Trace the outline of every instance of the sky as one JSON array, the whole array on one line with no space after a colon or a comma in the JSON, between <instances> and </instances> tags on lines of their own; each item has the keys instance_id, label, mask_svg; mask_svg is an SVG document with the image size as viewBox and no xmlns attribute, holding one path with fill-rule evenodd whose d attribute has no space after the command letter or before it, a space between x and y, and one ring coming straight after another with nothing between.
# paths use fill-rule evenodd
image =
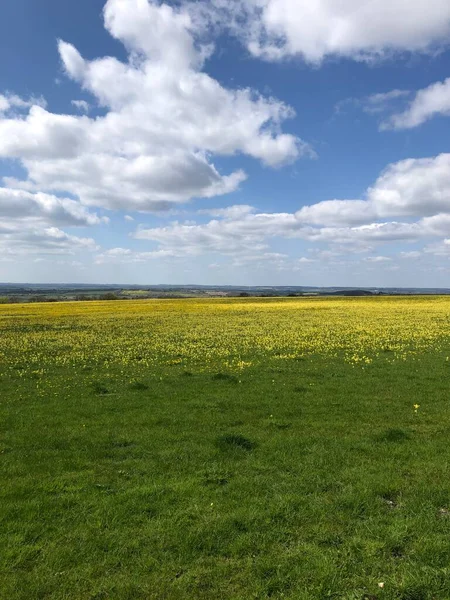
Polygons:
<instances>
[{"instance_id":1,"label":"sky","mask_svg":"<svg viewBox=\"0 0 450 600\"><path fill-rule=\"evenodd\" d=\"M450 2L446 0L158 0L3 0L0 9L0 282L158 284L450 287Z\"/></svg>"}]
</instances>

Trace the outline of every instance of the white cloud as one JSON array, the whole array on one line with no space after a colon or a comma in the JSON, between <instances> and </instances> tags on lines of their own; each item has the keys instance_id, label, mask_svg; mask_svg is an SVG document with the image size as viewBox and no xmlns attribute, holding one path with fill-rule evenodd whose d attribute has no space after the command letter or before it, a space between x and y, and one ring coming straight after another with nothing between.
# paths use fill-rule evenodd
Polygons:
<instances>
[{"instance_id":1,"label":"white cloud","mask_svg":"<svg viewBox=\"0 0 450 600\"><path fill-rule=\"evenodd\" d=\"M87 206L152 212L168 210L175 205L196 198L210 198L235 191L247 176L241 169L223 174L214 163L215 157L245 154L273 167L296 160L301 155L313 156L311 148L300 139L281 130L283 122L293 116L293 110L282 102L247 88L228 89L201 70L213 47L202 42L203 33L197 31L186 8L145 0L107 0L104 11L105 26L111 35L124 44L129 54L127 61L122 62L112 56L87 61L74 46L62 40L58 40L58 48L64 72L93 100L73 100L72 104L81 114L58 114L46 109L43 98L24 99L5 91L0 97L0 158L16 159L27 173L25 180L5 176L0 193L0 214L3 239L22 248L57 248L80 247L75 236L65 238L53 236L54 227L95 225L107 220L88 210ZM87 113L93 105L102 108L102 115L92 119ZM21 218L24 227L17 227Z\"/></svg>"},{"instance_id":2,"label":"white cloud","mask_svg":"<svg viewBox=\"0 0 450 600\"><path fill-rule=\"evenodd\" d=\"M6 96L0 94L0 113L5 112L9 109L10 105L10 104Z\"/></svg>"},{"instance_id":3,"label":"white cloud","mask_svg":"<svg viewBox=\"0 0 450 600\"><path fill-rule=\"evenodd\" d=\"M408 159L389 165L373 185L367 191L365 200L335 200L325 201L301 208L296 214L297 218L304 223L316 225L349 226L367 223L388 217L423 216L430 216L440 213L450 213L450 154L442 154L435 157L418 159Z\"/></svg>"},{"instance_id":4,"label":"white cloud","mask_svg":"<svg viewBox=\"0 0 450 600\"><path fill-rule=\"evenodd\" d=\"M450 31L450 3L446 0L380 0L372 1L350 0L237 0L230 2L216 0L212 3L218 12L225 11L227 15L222 15L222 20L226 20L245 41L249 50L253 55L274 61L289 57L299 56L310 63L319 63L328 56L339 56L362 60L381 59L395 52L416 51L430 51L447 44Z\"/></svg>"},{"instance_id":5,"label":"white cloud","mask_svg":"<svg viewBox=\"0 0 450 600\"><path fill-rule=\"evenodd\" d=\"M450 214L441 214L443 213L423 218L420 222L423 227L432 235L437 236L450 236Z\"/></svg>"},{"instance_id":6,"label":"white cloud","mask_svg":"<svg viewBox=\"0 0 450 600\"><path fill-rule=\"evenodd\" d=\"M88 113L90 109L90 105L87 101L83 100L72 100L71 103L75 108L81 112L86 113Z\"/></svg>"},{"instance_id":7,"label":"white cloud","mask_svg":"<svg viewBox=\"0 0 450 600\"><path fill-rule=\"evenodd\" d=\"M351 245L356 244L379 243L399 241L413 241L433 234L424 228L420 222L412 223L408 223L392 221L392 222L373 223L354 227L327 227L317 228L307 233L304 237L313 241L322 241L330 243L347 244Z\"/></svg>"},{"instance_id":8,"label":"white cloud","mask_svg":"<svg viewBox=\"0 0 450 600\"><path fill-rule=\"evenodd\" d=\"M144 263L153 260L170 259L170 260L184 256L170 250L161 250L145 252L139 252L124 248L118 247L107 250L100 254L96 255L95 260L95 264L106 264L110 263L115 264L120 263L124 264L135 263Z\"/></svg>"},{"instance_id":9,"label":"white cloud","mask_svg":"<svg viewBox=\"0 0 450 600\"><path fill-rule=\"evenodd\" d=\"M425 253L441 257L450 257L450 238L446 238L436 243L431 244L425 247L424 250Z\"/></svg>"},{"instance_id":10,"label":"white cloud","mask_svg":"<svg viewBox=\"0 0 450 600\"><path fill-rule=\"evenodd\" d=\"M30 179L32 186L38 189L63 190L80 198L83 204L91 206L102 206L109 209L128 209L154 212L167 210L175 204L189 200L193 197L210 197L234 191L245 178L245 174L239 170L227 176L221 176L214 166L201 154L187 153L174 149L171 155L145 155L133 157L117 156L105 152L92 155L85 153L72 157L52 158L48 160L31 159L26 161ZM10 185L21 186L20 182L7 180ZM37 150L41 152L45 149L41 147Z\"/></svg>"},{"instance_id":11,"label":"white cloud","mask_svg":"<svg viewBox=\"0 0 450 600\"><path fill-rule=\"evenodd\" d=\"M17 258L31 256L41 259L42 255L65 254L72 254L96 250L97 246L93 238L81 237L69 234L59 228L63 226L80 227L92 226L109 222L108 218L99 216L95 213L90 212L78 202L70 199L42 193L32 193L25 190L5 188L0 188L0 254L9 258Z\"/></svg>"},{"instance_id":12,"label":"white cloud","mask_svg":"<svg viewBox=\"0 0 450 600\"><path fill-rule=\"evenodd\" d=\"M137 230L134 237L141 240L148 240L159 243L161 249L185 253L193 256L208 253L218 253L226 255L240 255L255 251L260 255L269 251L268 241L272 238L299 239L316 243L343 244L349 247L397 241L415 241L422 238L437 235L437 228L421 222L413 223L390 222L376 223L354 227L312 227L304 225L294 214L285 213L250 214L234 219L213 220L205 224L191 224L175 223L167 227L160 227L147 229L141 228Z\"/></svg>"},{"instance_id":13,"label":"white cloud","mask_svg":"<svg viewBox=\"0 0 450 600\"><path fill-rule=\"evenodd\" d=\"M7 93L5 94L0 94L0 114L8 111L21 110L28 109L35 105L45 108L46 102L44 98L40 97L38 98L33 96L26 100L14 94Z\"/></svg>"},{"instance_id":14,"label":"white cloud","mask_svg":"<svg viewBox=\"0 0 450 600\"><path fill-rule=\"evenodd\" d=\"M368 199L381 217L390 216L426 216L435 214L439 212L450 212L450 153L444 153L432 158L410 159L404 160L389 166L379 178L373 187L368 189Z\"/></svg>"},{"instance_id":15,"label":"white cloud","mask_svg":"<svg viewBox=\"0 0 450 600\"><path fill-rule=\"evenodd\" d=\"M80 237L68 234L57 227L47 227L33 226L33 224L15 223L8 222L4 230L0 220L0 253L4 256L18 258L33 255L39 258L37 255L71 255L85 251L91 252L99 248L92 238Z\"/></svg>"},{"instance_id":16,"label":"white cloud","mask_svg":"<svg viewBox=\"0 0 450 600\"><path fill-rule=\"evenodd\" d=\"M87 62L71 44L59 41L59 50L66 73L90 92L107 111L106 116L93 119L83 116L56 115L34 106L26 119L5 119L0 122L0 155L19 158L29 173L30 182L44 190L64 189L78 196L82 202L114 208L131 206L141 210L158 210L170 203L183 202L194 197L209 197L234 191L245 176L240 170L223 177L210 161L211 154L224 155L244 153L273 166L294 160L302 154L313 154L309 146L294 136L280 132L280 123L293 115L292 109L272 98L265 98L250 89L227 90L200 69L206 52L197 44L190 27L190 17L182 9L135 0L124 1L108 0L105 9L105 23L110 33L126 44L131 54L128 64L109 57Z\"/></svg>"},{"instance_id":17,"label":"white cloud","mask_svg":"<svg viewBox=\"0 0 450 600\"><path fill-rule=\"evenodd\" d=\"M270 240L274 238L297 239L316 244L330 245L332 250L322 250L322 259L327 251L331 258L348 253L372 251L374 247L393 242L412 242L450 236L450 154L444 154L433 158L421 159L410 159L390 165L367 192L365 200L337 200L327 201L304 207L295 213L257 213L251 206L237 205L224 209L205 211L216 218L204 224L176 222L166 227L138 228L134 238L155 242L163 249L193 256L209 253L238 256L267 256L270 251ZM367 257L366 262L386 262L390 258L377 255ZM394 217L407 217L403 220L388 220Z\"/></svg>"},{"instance_id":18,"label":"white cloud","mask_svg":"<svg viewBox=\"0 0 450 600\"><path fill-rule=\"evenodd\" d=\"M163 63L172 69L184 71L192 67L196 68L201 66L203 61L191 32L191 20L189 14L181 10L177 10L166 4L159 5L154 2L147 2L147 0L108 0L104 8L105 23L106 27L115 38L123 42L130 50L139 54L143 53L150 61Z\"/></svg>"},{"instance_id":19,"label":"white cloud","mask_svg":"<svg viewBox=\"0 0 450 600\"><path fill-rule=\"evenodd\" d=\"M66 115L59 115L48 112L40 106L33 105L25 119L15 117L0 119L0 157L20 159L26 168L29 161L35 161L44 167L52 160L68 158L76 158L83 149L89 144L90 138L89 126L90 120L86 117L77 117Z\"/></svg>"},{"instance_id":20,"label":"white cloud","mask_svg":"<svg viewBox=\"0 0 450 600\"><path fill-rule=\"evenodd\" d=\"M72 55L66 58L68 44L60 42L60 51L68 73L94 95L102 105L111 109L105 120L100 121L100 135L114 135L130 154L164 152L175 148L193 152L201 150L226 155L243 152L274 166L294 159L302 153L311 152L307 145L291 135L282 134L277 131L281 122L294 115L293 110L282 103L271 98L265 99L249 89L227 90L206 74L188 67L174 69L169 62L171 53L163 54L160 61L148 57L141 63L124 65L112 57L85 63L81 71L78 58L74 68ZM156 7L148 4L150 10L163 10L166 6ZM178 45L173 42L172 54ZM139 0L129 0L135 4ZM184 58L179 60L184 66Z\"/></svg>"},{"instance_id":21,"label":"white cloud","mask_svg":"<svg viewBox=\"0 0 450 600\"><path fill-rule=\"evenodd\" d=\"M401 98L408 96L411 92L408 90L395 89L387 92L379 93L372 94L366 97L364 104L364 111L370 113L374 113L383 112L390 103Z\"/></svg>"},{"instance_id":22,"label":"white cloud","mask_svg":"<svg viewBox=\"0 0 450 600\"><path fill-rule=\"evenodd\" d=\"M250 263L254 264L258 263L263 264L270 264L280 266L285 264L285 259L289 258L288 254L273 252L265 252L251 253L251 252L247 254L241 253L235 256L233 264L235 265L239 264Z\"/></svg>"},{"instance_id":23,"label":"white cloud","mask_svg":"<svg viewBox=\"0 0 450 600\"><path fill-rule=\"evenodd\" d=\"M69 226L89 226L107 222L108 218L100 217L96 214L90 212L78 202L65 198L60 198L55 196L42 193L31 193L25 190L5 188L0 188L0 218L21 219L32 219L35 221L39 220L46 224Z\"/></svg>"},{"instance_id":24,"label":"white cloud","mask_svg":"<svg viewBox=\"0 0 450 600\"><path fill-rule=\"evenodd\" d=\"M144 229L138 229L134 236L138 239L154 241L159 243L161 247L176 250L180 250L189 255L197 255L207 252L217 252L223 254L239 254L251 251L264 251L267 247L266 243L261 243L265 236L258 227L253 227L253 223L248 221L248 217L242 219L234 220L213 220L204 225L197 225L177 223L167 227Z\"/></svg>"},{"instance_id":25,"label":"white cloud","mask_svg":"<svg viewBox=\"0 0 450 600\"><path fill-rule=\"evenodd\" d=\"M413 99L405 111L392 116L382 124L382 129L409 129L420 125L433 117L438 115L445 116L450 116L450 77L442 82L438 82L418 91Z\"/></svg>"},{"instance_id":26,"label":"white cloud","mask_svg":"<svg viewBox=\"0 0 450 600\"><path fill-rule=\"evenodd\" d=\"M421 257L422 256L422 252L418 251L403 251L398 255L403 259L417 259Z\"/></svg>"},{"instance_id":27,"label":"white cloud","mask_svg":"<svg viewBox=\"0 0 450 600\"><path fill-rule=\"evenodd\" d=\"M200 210L197 212L200 214L204 214L209 215L215 217L219 217L227 219L237 219L251 213L255 211L254 207L247 205L234 205L229 207L221 208L215 208Z\"/></svg>"},{"instance_id":28,"label":"white cloud","mask_svg":"<svg viewBox=\"0 0 450 600\"><path fill-rule=\"evenodd\" d=\"M403 105L407 97L411 95L411 92L407 90L396 89L386 92L381 92L362 97L350 97L340 101L336 104L334 110L336 115L344 113L351 108L356 108L361 110L368 115L380 115L389 111L399 110L400 103ZM385 128L383 124L380 128Z\"/></svg>"},{"instance_id":29,"label":"white cloud","mask_svg":"<svg viewBox=\"0 0 450 600\"><path fill-rule=\"evenodd\" d=\"M348 225L355 225L368 222L377 218L376 212L370 202L362 200L331 200L320 202L316 204L303 207L295 214L299 221L315 225L323 225L323 224L335 226Z\"/></svg>"},{"instance_id":30,"label":"white cloud","mask_svg":"<svg viewBox=\"0 0 450 600\"><path fill-rule=\"evenodd\" d=\"M250 88L228 90L200 69L212 47L203 44L185 8L143 0L107 0L104 11L105 25L109 33L125 45L129 53L129 62L121 62L112 56L87 61L73 45L59 39L58 47L64 71L106 110L106 114L94 119L84 115L54 114L35 102L25 117L0 117L0 157L18 159L29 175L26 181L8 180L7 185L32 191L69 194L85 205L145 211L160 211L193 198L208 198L233 192L246 177L242 169L223 175L213 163L213 156L226 156L242 153L255 158L270 166L278 166L304 155L313 156L311 148L295 136L281 132L281 123L295 114L292 109L274 98L265 98ZM90 108L86 100L75 100L71 103L83 113ZM11 96L2 96L2 105L11 104Z\"/></svg>"},{"instance_id":31,"label":"white cloud","mask_svg":"<svg viewBox=\"0 0 450 600\"><path fill-rule=\"evenodd\" d=\"M216 17L209 12L213 2L227 13L231 4L239 19L245 13L247 20L230 22L234 31L245 37L249 49L256 55L275 60L296 55L316 65L328 56L370 60L405 51L429 51L442 45L450 30L450 6L447 0L380 0L371 3L352 0L213 0L209 3L165 3L143 0L107 0L104 13L106 30L126 47L129 57L123 62L111 56L88 61L75 46L60 40L58 44L63 69L90 100L73 100L77 115L52 113L41 98L23 99L5 92L0 97L0 158L16 159L28 174L24 181L5 177L0 192L0 251L7 257L14 253L66 253L98 251L96 264L137 263L159 259L190 259L207 253L224 254L237 264L270 265L278 269L292 268L291 259L281 252L284 240L299 240L299 254L307 253L307 244L318 244L321 253L295 259L296 269L329 254L330 260L351 253L371 251L366 263L387 262L378 249L389 242L450 238L450 153L431 158L404 160L389 166L361 198L318 202L294 212L263 213L246 204L198 211L211 217L208 223L184 222L162 227L139 227L134 238L155 246L148 251L115 248L101 252L93 239L64 233L60 227L97 225L106 220L86 207L148 211L166 210L195 198L210 198L235 191L246 178L244 171L222 172L219 157L245 154L273 168L315 153L303 140L282 131L283 124L294 115L293 109L280 101L247 88L229 89L207 74L203 66L212 52L207 28ZM418 92L403 118L405 123L419 123L437 113L446 114L447 81ZM359 106L368 113L381 113L395 102L404 100L409 92L400 89L365 97ZM103 110L89 112L91 106Z\"/></svg>"},{"instance_id":32,"label":"white cloud","mask_svg":"<svg viewBox=\"0 0 450 600\"><path fill-rule=\"evenodd\" d=\"M375 263L381 263L390 262L392 259L388 257L379 255L380 256L373 256L364 258L364 261Z\"/></svg>"}]
</instances>

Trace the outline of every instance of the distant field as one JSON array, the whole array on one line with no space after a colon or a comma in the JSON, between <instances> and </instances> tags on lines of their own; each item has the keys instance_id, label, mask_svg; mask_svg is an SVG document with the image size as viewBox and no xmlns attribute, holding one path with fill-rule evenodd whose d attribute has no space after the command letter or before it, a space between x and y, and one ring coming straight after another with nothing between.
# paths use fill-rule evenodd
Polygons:
<instances>
[{"instance_id":1,"label":"distant field","mask_svg":"<svg viewBox=\"0 0 450 600\"><path fill-rule=\"evenodd\" d=\"M349 298L152 300L0 305L0 600L258 599L443 600L450 598L450 296Z\"/></svg>"},{"instance_id":2,"label":"distant field","mask_svg":"<svg viewBox=\"0 0 450 600\"><path fill-rule=\"evenodd\" d=\"M141 296L143 297L148 296L149 293L148 290L143 289L141 290L129 289L131 290L123 290L121 291L121 295L126 296Z\"/></svg>"}]
</instances>

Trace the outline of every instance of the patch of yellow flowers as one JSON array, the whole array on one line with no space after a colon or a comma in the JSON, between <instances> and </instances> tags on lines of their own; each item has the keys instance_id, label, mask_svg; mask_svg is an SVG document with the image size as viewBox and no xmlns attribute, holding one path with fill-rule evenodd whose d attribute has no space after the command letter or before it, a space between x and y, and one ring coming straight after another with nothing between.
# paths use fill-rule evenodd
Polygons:
<instances>
[{"instance_id":1,"label":"patch of yellow flowers","mask_svg":"<svg viewBox=\"0 0 450 600\"><path fill-rule=\"evenodd\" d=\"M450 297L311 298L281 299L254 298L236 299L137 300L34 304L0 305L0 368L29 373L57 366L139 366L143 367L176 366L208 371L226 368L237 371L270 359L298 360L311 355L342 356L352 364L365 367L377 359L392 360L405 360L428 350L446 350L450 345Z\"/></svg>"}]
</instances>

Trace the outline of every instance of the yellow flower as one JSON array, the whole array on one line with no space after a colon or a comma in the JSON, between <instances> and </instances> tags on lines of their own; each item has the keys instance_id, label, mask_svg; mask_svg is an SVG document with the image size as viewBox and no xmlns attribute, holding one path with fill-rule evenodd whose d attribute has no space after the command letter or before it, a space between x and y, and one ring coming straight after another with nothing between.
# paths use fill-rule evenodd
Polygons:
<instances>
[{"instance_id":1,"label":"yellow flower","mask_svg":"<svg viewBox=\"0 0 450 600\"><path fill-rule=\"evenodd\" d=\"M420 406L419 404L414 404L413 406L415 411L417 411Z\"/></svg>"}]
</instances>

